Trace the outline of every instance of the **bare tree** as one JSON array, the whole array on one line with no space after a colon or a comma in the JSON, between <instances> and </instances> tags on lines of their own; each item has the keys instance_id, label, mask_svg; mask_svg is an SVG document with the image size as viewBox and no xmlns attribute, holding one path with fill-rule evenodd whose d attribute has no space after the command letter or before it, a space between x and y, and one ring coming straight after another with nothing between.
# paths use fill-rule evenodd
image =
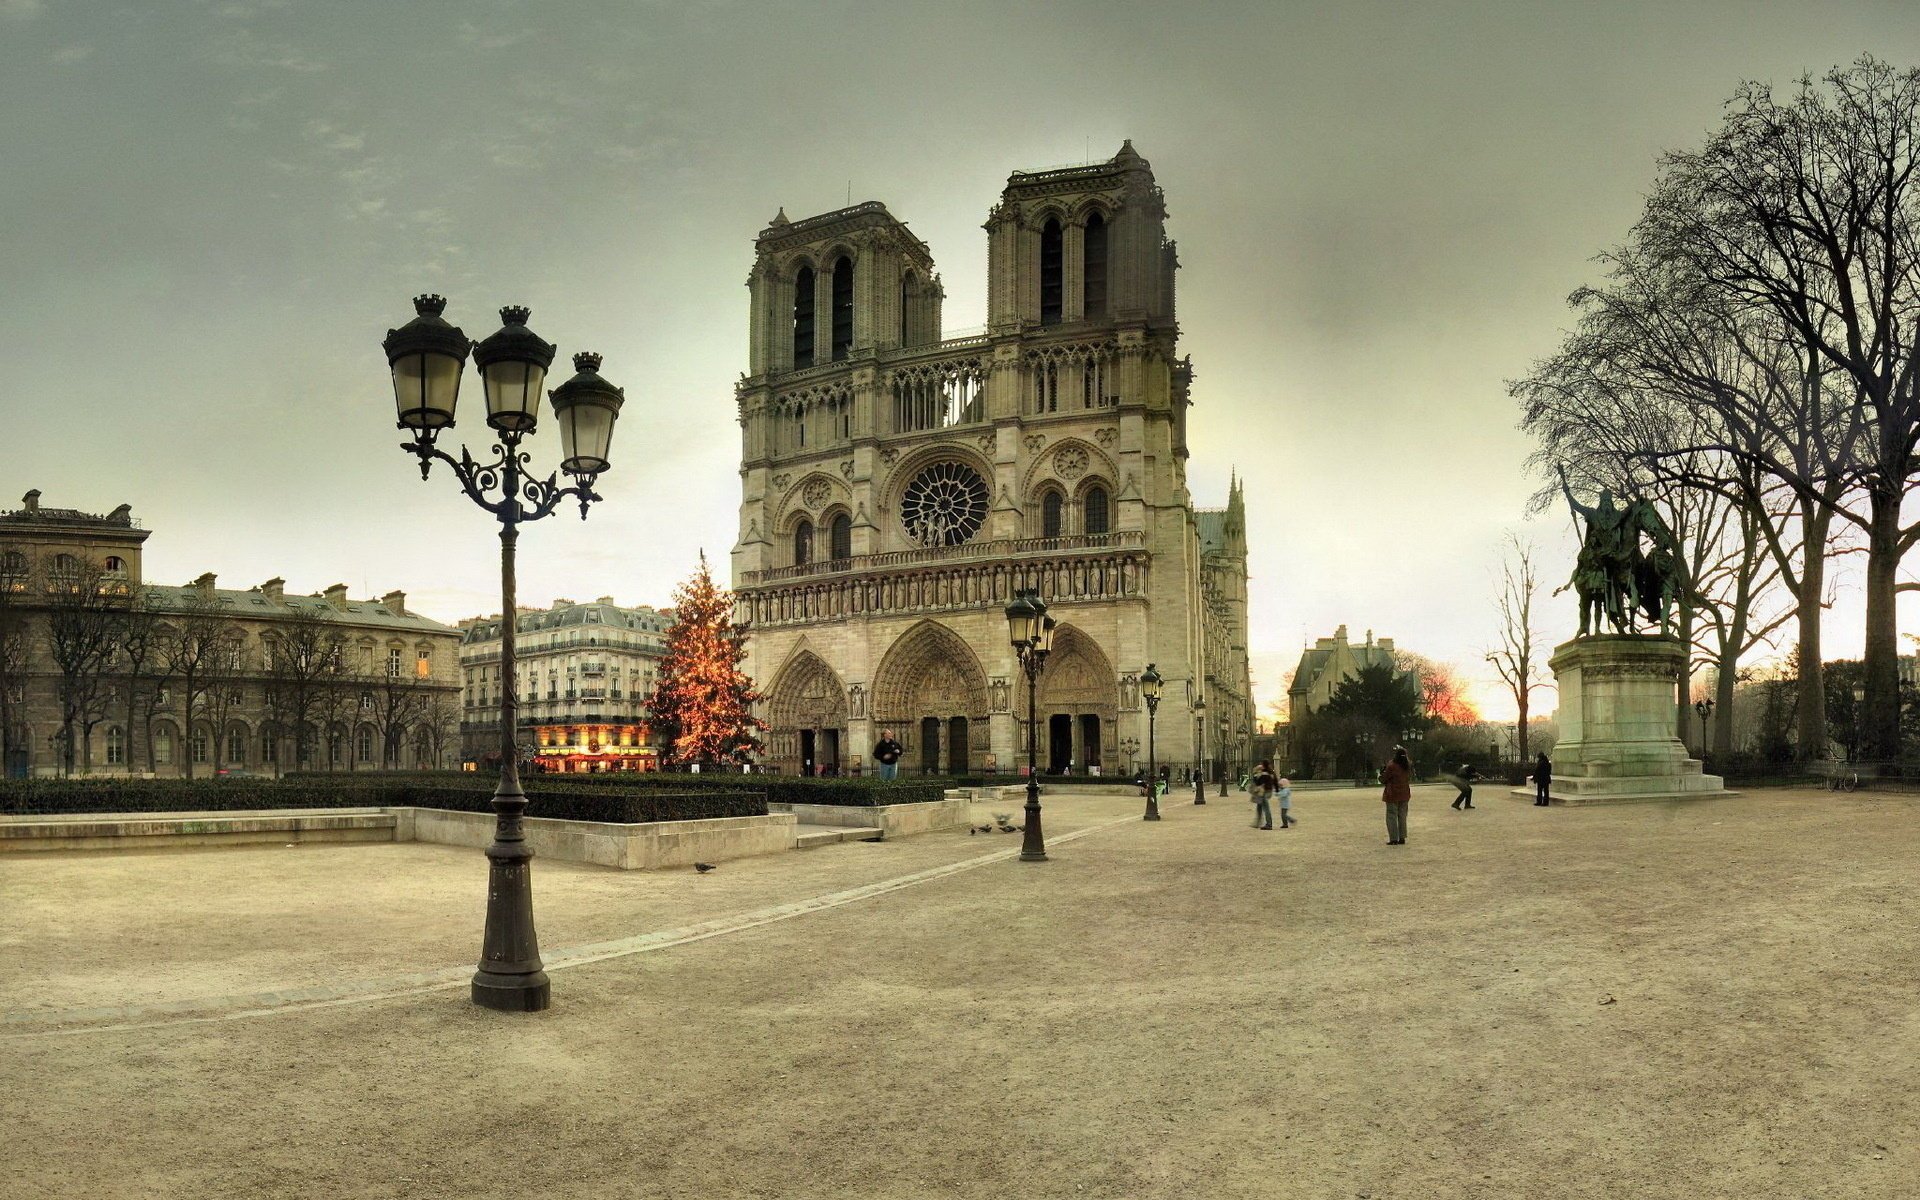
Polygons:
<instances>
[{"instance_id":1,"label":"bare tree","mask_svg":"<svg viewBox=\"0 0 1920 1200\"><path fill-rule=\"evenodd\" d=\"M217 689L231 673L224 665L231 653L230 645L235 633L234 621L226 615L209 588L195 594L169 623L161 643L161 656L170 674L178 681L185 745L184 761L186 778L194 778L194 743L196 722L209 719L209 689ZM217 744L220 731L216 728L211 733Z\"/></svg>"},{"instance_id":2,"label":"bare tree","mask_svg":"<svg viewBox=\"0 0 1920 1200\"><path fill-rule=\"evenodd\" d=\"M267 643L263 680L265 705L276 739L292 738L295 765L306 764L316 745L315 739L323 732L318 727L328 688L345 657L345 636L315 612L297 611L278 625Z\"/></svg>"},{"instance_id":3,"label":"bare tree","mask_svg":"<svg viewBox=\"0 0 1920 1200\"><path fill-rule=\"evenodd\" d=\"M1517 710L1517 752L1523 764L1528 758L1528 724L1532 693L1545 686L1533 610L1538 588L1532 545L1510 534L1502 568L1500 586L1496 601L1500 619L1497 647L1485 655L1514 697Z\"/></svg>"},{"instance_id":4,"label":"bare tree","mask_svg":"<svg viewBox=\"0 0 1920 1200\"><path fill-rule=\"evenodd\" d=\"M76 764L76 749L82 770L92 769L92 730L105 716L112 692L109 676L118 646L120 619L128 600L116 577L110 577L101 563L61 552L47 558L44 570L48 599L48 638L52 660L59 674L58 694L61 725L58 737L63 775L72 775Z\"/></svg>"},{"instance_id":5,"label":"bare tree","mask_svg":"<svg viewBox=\"0 0 1920 1200\"><path fill-rule=\"evenodd\" d=\"M1866 545L1865 730L1863 753L1874 758L1896 757L1901 740L1895 599L1900 590L1919 589L1898 579L1901 560L1920 536L1920 522L1902 523L1920 441L1920 70L1902 70L1866 56L1815 81L1807 77L1784 103L1762 84L1746 84L1735 97L1721 130L1698 152L1670 154L1635 237L1742 307L1765 316L1816 364L1810 375L1833 374L1833 393L1854 412L1865 431L1843 476L1834 481L1790 480L1804 500L1857 527ZM1824 493L1815 482L1836 482L1847 490L1844 498Z\"/></svg>"},{"instance_id":6,"label":"bare tree","mask_svg":"<svg viewBox=\"0 0 1920 1200\"><path fill-rule=\"evenodd\" d=\"M20 598L27 586L24 555L10 551L0 562L0 778L5 778L18 757L26 755L25 733L21 723L31 644L31 634L27 611Z\"/></svg>"},{"instance_id":7,"label":"bare tree","mask_svg":"<svg viewBox=\"0 0 1920 1200\"><path fill-rule=\"evenodd\" d=\"M144 747L150 771L155 765L152 761L152 728L161 682L165 676L160 630L162 618L150 592L140 591L132 595L120 619L120 689L127 716L127 742L126 765L130 775L138 768L137 747Z\"/></svg>"}]
</instances>

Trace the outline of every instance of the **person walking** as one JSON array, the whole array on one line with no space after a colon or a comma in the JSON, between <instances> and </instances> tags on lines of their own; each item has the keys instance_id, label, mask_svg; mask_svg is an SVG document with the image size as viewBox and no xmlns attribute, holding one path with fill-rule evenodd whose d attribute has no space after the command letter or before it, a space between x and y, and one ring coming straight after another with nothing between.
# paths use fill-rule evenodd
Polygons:
<instances>
[{"instance_id":1,"label":"person walking","mask_svg":"<svg viewBox=\"0 0 1920 1200\"><path fill-rule=\"evenodd\" d=\"M897 777L898 763L904 752L904 747L894 739L891 730L882 730L881 739L875 746L873 752L874 757L879 766L879 775L882 780L893 780Z\"/></svg>"},{"instance_id":2,"label":"person walking","mask_svg":"<svg viewBox=\"0 0 1920 1200\"><path fill-rule=\"evenodd\" d=\"M1249 779L1249 790L1254 806L1254 818L1251 827L1268 830L1273 829L1273 815L1270 800L1278 789L1278 777L1273 773L1270 761L1262 760Z\"/></svg>"},{"instance_id":3,"label":"person walking","mask_svg":"<svg viewBox=\"0 0 1920 1200\"><path fill-rule=\"evenodd\" d=\"M1277 780L1277 789L1276 796L1278 801L1283 830L1299 823L1290 816L1292 791L1291 793L1290 779L1282 777Z\"/></svg>"},{"instance_id":4,"label":"person walking","mask_svg":"<svg viewBox=\"0 0 1920 1200\"><path fill-rule=\"evenodd\" d=\"M1552 765L1547 755L1543 752L1538 755L1533 774L1536 795L1535 806L1550 806L1550 789L1552 777Z\"/></svg>"},{"instance_id":5,"label":"person walking","mask_svg":"<svg viewBox=\"0 0 1920 1200\"><path fill-rule=\"evenodd\" d=\"M1473 808L1472 799L1473 792L1472 783L1482 777L1471 764L1463 762L1457 771L1448 777L1448 781L1456 787L1459 792L1450 807L1457 811Z\"/></svg>"},{"instance_id":6,"label":"person walking","mask_svg":"<svg viewBox=\"0 0 1920 1200\"><path fill-rule=\"evenodd\" d=\"M1404 747L1395 746L1392 758L1382 769L1383 792L1382 797L1386 807L1386 820L1390 845L1405 845L1407 838L1407 813L1410 800L1411 764Z\"/></svg>"}]
</instances>

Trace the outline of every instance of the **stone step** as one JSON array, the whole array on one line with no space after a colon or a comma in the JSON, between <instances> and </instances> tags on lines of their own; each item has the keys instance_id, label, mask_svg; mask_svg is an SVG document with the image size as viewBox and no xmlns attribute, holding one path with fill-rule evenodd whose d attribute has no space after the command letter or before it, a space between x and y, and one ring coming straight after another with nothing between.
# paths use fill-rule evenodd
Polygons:
<instances>
[{"instance_id":1,"label":"stone step","mask_svg":"<svg viewBox=\"0 0 1920 1200\"><path fill-rule=\"evenodd\" d=\"M845 826L831 826L800 823L795 826L795 849L808 849L847 841L878 841L884 836L884 830L877 828Z\"/></svg>"}]
</instances>

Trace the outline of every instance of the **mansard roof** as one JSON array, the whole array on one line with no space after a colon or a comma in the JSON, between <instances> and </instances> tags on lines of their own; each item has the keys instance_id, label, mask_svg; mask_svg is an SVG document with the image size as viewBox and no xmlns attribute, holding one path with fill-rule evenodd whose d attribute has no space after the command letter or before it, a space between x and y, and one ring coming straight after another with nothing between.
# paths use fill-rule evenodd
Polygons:
<instances>
[{"instance_id":1,"label":"mansard roof","mask_svg":"<svg viewBox=\"0 0 1920 1200\"><path fill-rule=\"evenodd\" d=\"M335 624L402 634L457 634L455 628L414 613L395 614L379 601L347 601L344 608L336 607L325 597L291 595L276 599L258 590L212 589L211 594L222 614L236 618L268 620L295 615L317 615ZM162 612L187 612L208 594L194 584L177 586L145 585L140 591Z\"/></svg>"}]
</instances>

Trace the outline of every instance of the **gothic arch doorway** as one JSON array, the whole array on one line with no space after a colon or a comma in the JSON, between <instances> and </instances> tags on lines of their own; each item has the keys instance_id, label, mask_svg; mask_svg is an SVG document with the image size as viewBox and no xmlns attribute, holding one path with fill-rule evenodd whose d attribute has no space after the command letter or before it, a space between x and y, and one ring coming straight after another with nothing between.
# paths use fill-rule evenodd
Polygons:
<instances>
[{"instance_id":1,"label":"gothic arch doorway","mask_svg":"<svg viewBox=\"0 0 1920 1200\"><path fill-rule=\"evenodd\" d=\"M777 771L802 775L841 774L844 770L847 717L844 688L834 670L811 651L801 650L791 657L778 674L768 694L768 759Z\"/></svg>"},{"instance_id":2,"label":"gothic arch doorway","mask_svg":"<svg viewBox=\"0 0 1920 1200\"><path fill-rule=\"evenodd\" d=\"M971 732L986 725L988 710L987 680L972 650L954 631L933 621L924 621L903 634L888 650L875 677L873 713L876 730L890 730L906 749L904 761L926 773L964 773L978 769L981 753Z\"/></svg>"},{"instance_id":3,"label":"gothic arch doorway","mask_svg":"<svg viewBox=\"0 0 1920 1200\"><path fill-rule=\"evenodd\" d=\"M1118 677L1108 657L1091 636L1069 624L1058 628L1038 686L1039 739L1043 755L1042 769L1053 774L1091 774L1116 770L1114 729L1118 710ZM1024 688L1020 690L1018 715L1021 722L1026 720Z\"/></svg>"}]
</instances>

